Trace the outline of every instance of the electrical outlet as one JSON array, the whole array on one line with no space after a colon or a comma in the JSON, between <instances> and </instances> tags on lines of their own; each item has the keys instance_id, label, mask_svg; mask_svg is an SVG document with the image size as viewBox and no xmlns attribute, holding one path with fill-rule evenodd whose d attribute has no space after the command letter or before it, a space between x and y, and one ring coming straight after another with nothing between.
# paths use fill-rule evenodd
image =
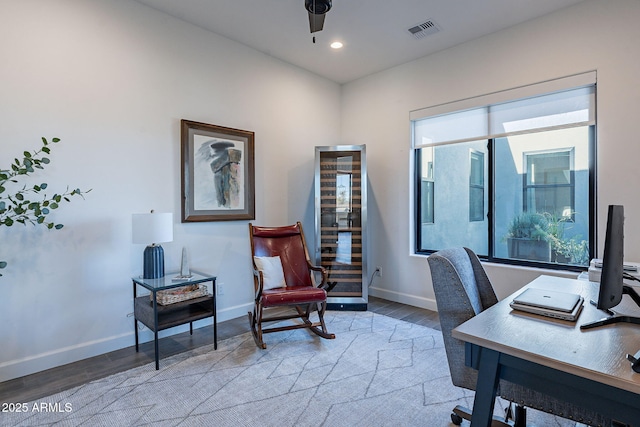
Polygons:
<instances>
[{"instance_id":1,"label":"electrical outlet","mask_svg":"<svg viewBox=\"0 0 640 427\"><path fill-rule=\"evenodd\" d=\"M377 266L375 272L379 277L382 277L382 268L381 266Z\"/></svg>"},{"instance_id":2,"label":"electrical outlet","mask_svg":"<svg viewBox=\"0 0 640 427\"><path fill-rule=\"evenodd\" d=\"M216 285L217 295L220 296L224 295L224 284L222 283L217 283Z\"/></svg>"}]
</instances>

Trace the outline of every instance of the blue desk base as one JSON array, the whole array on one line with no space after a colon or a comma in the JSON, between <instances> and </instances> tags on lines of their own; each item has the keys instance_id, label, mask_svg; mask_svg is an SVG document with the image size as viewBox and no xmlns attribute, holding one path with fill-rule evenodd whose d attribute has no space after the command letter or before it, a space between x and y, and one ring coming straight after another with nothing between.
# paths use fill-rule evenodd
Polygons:
<instances>
[{"instance_id":1,"label":"blue desk base","mask_svg":"<svg viewBox=\"0 0 640 427\"><path fill-rule=\"evenodd\" d=\"M466 343L465 365L479 370L471 424L474 427L484 426L490 427L499 380L502 379L529 388L570 403L593 410L608 418L631 425L637 425L640 420L640 395L595 381L581 377L473 344Z\"/></svg>"}]
</instances>

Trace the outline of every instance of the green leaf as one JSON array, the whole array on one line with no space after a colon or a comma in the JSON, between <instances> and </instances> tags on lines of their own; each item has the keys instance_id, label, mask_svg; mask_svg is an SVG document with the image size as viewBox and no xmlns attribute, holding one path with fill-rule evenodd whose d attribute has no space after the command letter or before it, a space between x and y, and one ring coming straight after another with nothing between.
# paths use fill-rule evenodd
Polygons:
<instances>
[{"instance_id":1,"label":"green leaf","mask_svg":"<svg viewBox=\"0 0 640 427\"><path fill-rule=\"evenodd\" d=\"M2 269L6 267L7 266L7 262L5 261L0 261L0 269Z\"/></svg>"},{"instance_id":2,"label":"green leaf","mask_svg":"<svg viewBox=\"0 0 640 427\"><path fill-rule=\"evenodd\" d=\"M49 141L42 136L42 146L39 150L23 151L23 157L15 158L9 169L0 169L0 226L11 226L17 223L25 225L29 224L36 225L41 225L49 229L63 229L63 224L57 224L47 221L47 216L53 209L57 209L62 200L70 202L71 196L78 195L84 198L84 193L78 188L74 190L67 189L61 194L54 194L52 198L43 193L48 187L47 183L23 185L19 182L23 176L27 176L39 169L44 169L45 165L50 164L50 159L46 156L50 154L49 142L57 143L61 139L53 138ZM6 181L23 187L15 192L12 188L10 194L8 193L9 189L4 186ZM33 201L29 200L39 194L40 201ZM6 263L2 262L0 268L4 268Z\"/></svg>"}]
</instances>

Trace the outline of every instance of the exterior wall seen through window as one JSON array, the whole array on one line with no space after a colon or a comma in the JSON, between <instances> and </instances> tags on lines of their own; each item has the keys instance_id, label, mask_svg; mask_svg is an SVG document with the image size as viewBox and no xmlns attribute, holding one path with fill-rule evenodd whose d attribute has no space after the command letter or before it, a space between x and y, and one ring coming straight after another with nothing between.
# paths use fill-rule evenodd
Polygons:
<instances>
[{"instance_id":1,"label":"exterior wall seen through window","mask_svg":"<svg viewBox=\"0 0 640 427\"><path fill-rule=\"evenodd\" d=\"M484 256L494 260L502 259L537 263L587 266L590 258L590 159L593 143L593 126L581 126L472 142L455 143L417 149L417 156L424 156L417 166L430 168L418 171L421 177L420 204L422 213L419 233L418 252L428 253L453 246L465 246ZM493 204L489 199L484 185L486 181L492 186ZM425 151L429 153L430 161L424 162ZM493 176L489 177L488 170L493 170ZM494 219L490 225L488 216ZM488 166L491 158L494 165Z\"/></svg>"}]
</instances>

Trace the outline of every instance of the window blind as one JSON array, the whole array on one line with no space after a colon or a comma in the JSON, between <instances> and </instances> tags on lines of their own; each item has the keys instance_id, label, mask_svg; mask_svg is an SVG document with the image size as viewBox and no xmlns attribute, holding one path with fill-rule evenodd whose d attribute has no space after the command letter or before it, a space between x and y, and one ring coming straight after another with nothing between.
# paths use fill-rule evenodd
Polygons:
<instances>
[{"instance_id":1,"label":"window blind","mask_svg":"<svg viewBox=\"0 0 640 427\"><path fill-rule=\"evenodd\" d=\"M595 91L596 71L577 75L445 104L413 111L410 115L413 126L413 148L500 137L521 133L582 125L595 124Z\"/></svg>"}]
</instances>

